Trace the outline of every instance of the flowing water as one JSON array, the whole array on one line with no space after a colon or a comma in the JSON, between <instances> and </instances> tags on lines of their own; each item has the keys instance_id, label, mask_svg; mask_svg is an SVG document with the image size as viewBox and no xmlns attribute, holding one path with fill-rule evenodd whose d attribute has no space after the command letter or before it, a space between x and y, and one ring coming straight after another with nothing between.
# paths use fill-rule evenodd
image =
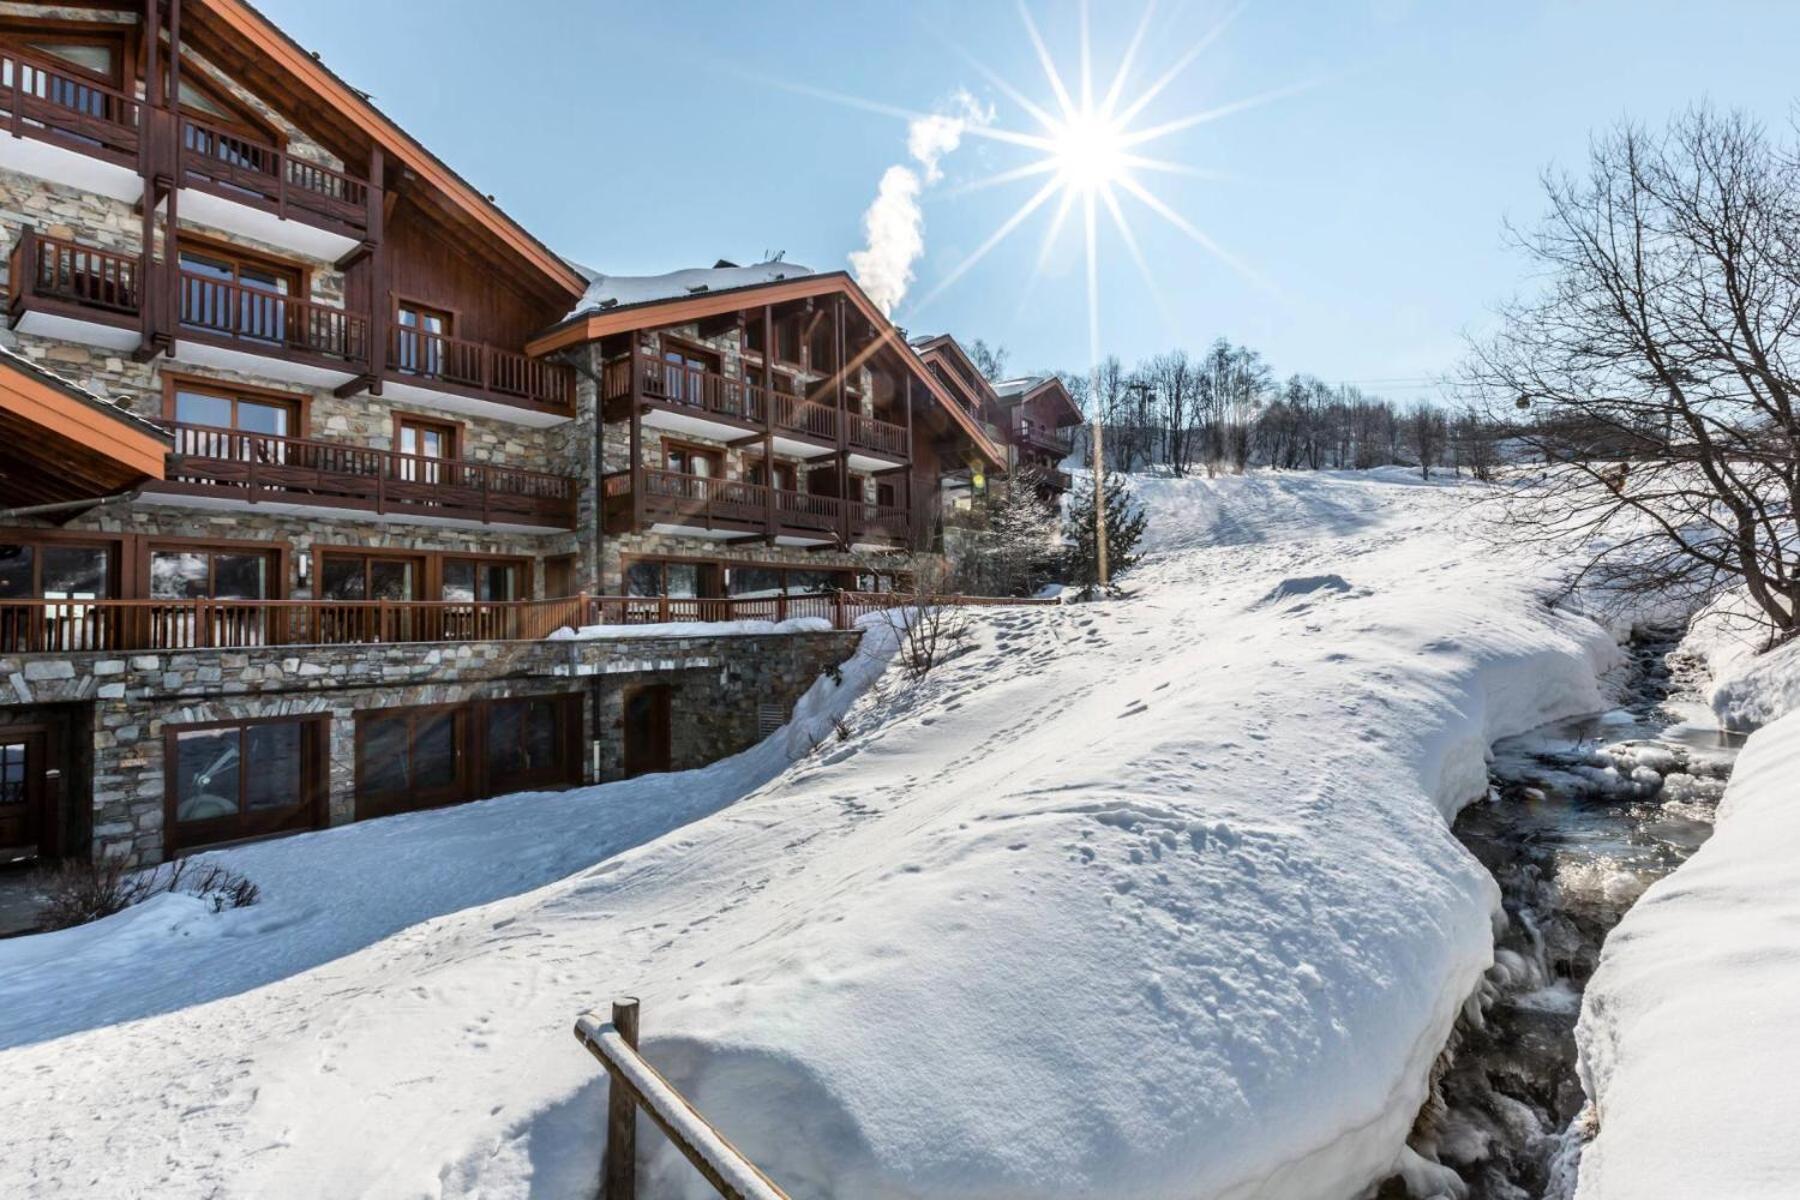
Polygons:
<instances>
[{"instance_id":1,"label":"flowing water","mask_svg":"<svg viewBox=\"0 0 1800 1200\"><path fill-rule=\"evenodd\" d=\"M1434 1072L1431 1095L1410 1142L1423 1157L1454 1169L1467 1189L1414 1180L1412 1195L1464 1195L1470 1200L1557 1200L1571 1194L1586 1120L1573 1036L1582 994L1607 934L1648 886L1680 865L1707 837L1741 738L1720 733L1695 689L1699 669L1674 654L1680 630L1644 630L1634 639L1621 707L1605 714L1556 723L1496 744L1489 797L1464 809L1453 831L1493 874L1503 894L1505 925L1496 934L1496 963L1470 1000ZM1398 1178L1380 1192L1383 1197L1409 1194Z\"/></svg>"}]
</instances>

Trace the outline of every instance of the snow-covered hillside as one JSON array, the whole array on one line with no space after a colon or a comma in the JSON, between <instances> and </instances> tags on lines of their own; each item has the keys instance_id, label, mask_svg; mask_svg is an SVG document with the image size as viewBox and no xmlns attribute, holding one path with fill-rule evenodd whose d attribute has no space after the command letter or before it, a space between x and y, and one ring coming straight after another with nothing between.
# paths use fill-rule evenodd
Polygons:
<instances>
[{"instance_id":1,"label":"snow-covered hillside","mask_svg":"<svg viewBox=\"0 0 1800 1200\"><path fill-rule=\"evenodd\" d=\"M643 998L646 1053L794 1196L1347 1198L1394 1167L1435 1056L1489 959L1494 883L1450 835L1445 817L1484 789L1487 742L1601 704L1594 677L1617 653L1598 625L1544 607L1537 568L1478 539L1459 491L1394 473L1157 482L1148 486L1157 545L1123 600L1097 605L980 612L973 647L912 689L890 675L850 711L849 729L733 805L713 772L502 801L291 839L225 855L266 886L263 905L215 919L168 902L82 930L0 948L0 1121L8 1131L0 1192L25 1195L586 1197L600 1154L604 1084L569 1032L576 1013L624 992ZM670 1189L694 1182L664 1153L656 1168ZM331 865L340 854L360 855L354 879Z\"/></svg>"}]
</instances>

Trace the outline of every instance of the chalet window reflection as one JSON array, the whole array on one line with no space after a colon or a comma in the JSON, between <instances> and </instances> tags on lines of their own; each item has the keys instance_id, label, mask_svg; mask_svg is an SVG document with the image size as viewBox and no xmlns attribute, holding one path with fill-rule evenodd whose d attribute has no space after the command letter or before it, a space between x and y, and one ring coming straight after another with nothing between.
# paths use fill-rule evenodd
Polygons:
<instances>
[{"instance_id":1,"label":"chalet window reflection","mask_svg":"<svg viewBox=\"0 0 1800 1200\"><path fill-rule=\"evenodd\" d=\"M227 841L290 829L307 828L315 824L325 719L314 717L170 728L169 737L168 803L173 819L175 844L184 847Z\"/></svg>"}]
</instances>

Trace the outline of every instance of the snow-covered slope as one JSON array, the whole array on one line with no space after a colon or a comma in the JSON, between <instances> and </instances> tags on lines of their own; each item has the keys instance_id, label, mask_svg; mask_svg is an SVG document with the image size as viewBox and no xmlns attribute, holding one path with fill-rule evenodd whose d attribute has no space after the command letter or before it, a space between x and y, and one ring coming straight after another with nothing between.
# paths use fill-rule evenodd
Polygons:
<instances>
[{"instance_id":1,"label":"snow-covered slope","mask_svg":"<svg viewBox=\"0 0 1800 1200\"><path fill-rule=\"evenodd\" d=\"M1424 1093L1428 1068L1489 958L1493 882L1448 833L1446 815L1483 790L1489 740L1601 704L1593 679L1616 652L1597 625L1543 606L1535 569L1470 536L1456 491L1386 474L1156 482L1157 548L1116 603L977 613L973 646L912 689L891 676L851 712L849 738L831 741L747 798L568 876L408 924L331 960L291 954L284 916L329 906L334 849L387 823L240 851L246 870L279 873L265 917L202 935L192 916L148 912L77 933L77 950L40 955L26 985L0 987L0 1014L18 1045L0 1055L1 1193L63 1195L576 1197L590 1194L600 1151L604 1085L569 1031L576 1013L624 992L643 998L646 1053L794 1196L1347 1198L1390 1169ZM713 785L682 775L643 792L593 788L537 823L530 801L499 801L506 856L559 845L566 820L587 831ZM66 1021L104 989L132 993L148 963L185 952L194 1002L182 1005L170 980L140 1022ZM479 819L446 812L395 829L399 866L359 889L358 906L404 909L411 865L434 848L433 822ZM209 987L209 968L243 975L242 960L263 964L251 990ZM672 1191L695 1183L664 1149L653 1169ZM470 853L457 869L482 877L507 868ZM41 1028L9 1015L23 997Z\"/></svg>"}]
</instances>

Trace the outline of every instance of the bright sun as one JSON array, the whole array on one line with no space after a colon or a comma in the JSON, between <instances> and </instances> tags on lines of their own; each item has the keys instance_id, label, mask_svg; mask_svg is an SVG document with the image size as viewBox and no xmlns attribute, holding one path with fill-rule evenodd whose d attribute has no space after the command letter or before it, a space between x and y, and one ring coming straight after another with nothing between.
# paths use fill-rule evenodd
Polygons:
<instances>
[{"instance_id":1,"label":"bright sun","mask_svg":"<svg viewBox=\"0 0 1800 1200\"><path fill-rule=\"evenodd\" d=\"M1092 112L1081 112L1065 122L1058 122L1049 135L1054 163L1063 185L1086 192L1096 191L1123 180L1129 164L1124 131L1118 124Z\"/></svg>"}]
</instances>

